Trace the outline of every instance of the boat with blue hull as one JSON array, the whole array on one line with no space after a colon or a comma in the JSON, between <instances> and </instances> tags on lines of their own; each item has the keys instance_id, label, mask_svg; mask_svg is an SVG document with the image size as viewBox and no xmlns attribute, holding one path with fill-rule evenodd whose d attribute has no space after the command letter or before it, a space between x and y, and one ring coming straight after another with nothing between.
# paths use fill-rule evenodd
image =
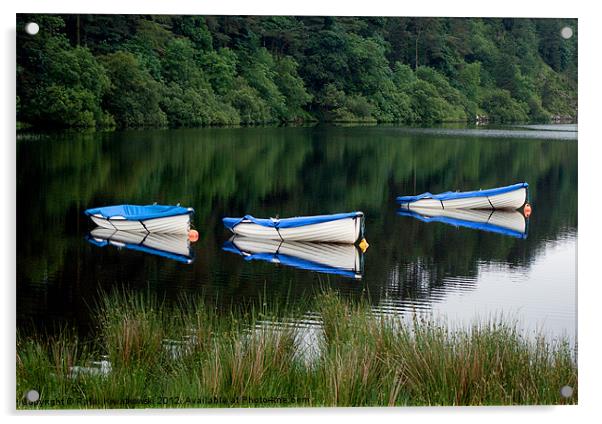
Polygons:
<instances>
[{"instance_id":1,"label":"boat with blue hull","mask_svg":"<svg viewBox=\"0 0 602 424\"><path fill-rule=\"evenodd\" d=\"M454 192L450 191L438 194L425 193L413 196L399 196L396 200L402 208L411 209L417 207L435 209L471 209L516 210L521 208L527 203L528 197L528 185L525 181L513 185L491 189L460 192Z\"/></svg>"}]
</instances>

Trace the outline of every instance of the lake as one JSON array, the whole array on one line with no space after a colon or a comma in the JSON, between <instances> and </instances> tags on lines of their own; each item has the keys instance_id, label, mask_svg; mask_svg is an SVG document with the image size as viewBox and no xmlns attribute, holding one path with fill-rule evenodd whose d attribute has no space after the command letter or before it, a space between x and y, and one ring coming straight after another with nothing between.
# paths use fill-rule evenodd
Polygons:
<instances>
[{"instance_id":1,"label":"lake","mask_svg":"<svg viewBox=\"0 0 602 424\"><path fill-rule=\"evenodd\" d=\"M125 131L112 133L19 135L17 145L17 325L21 331L43 330L52 332L63 326L73 326L84 335L93 333L95 325L91 311L100 293L122 288L153 293L170 301L192 294L203 294L220 308L255 304L270 298L302 303L324 285L346 296L368 296L375 312L410 316L415 312L431 313L452 324L464 325L474 319L502 316L516 321L526 331L539 330L552 339L564 335L576 343L577 135L575 126L541 126L458 128L338 127L334 126ZM370 245L364 254L353 248L340 254L357 267L352 274L302 266L313 261L291 255L282 258L253 256L252 246L228 244L231 235L220 222L226 216L282 217L355 211L365 212L365 235ZM194 224L201 237L192 246L189 260L177 254L165 255L137 240L105 244L101 235L88 236L95 227L83 213L86 208L120 203L149 204L156 202L194 207ZM512 214L444 219L400 214L394 200L399 195L497 187L527 181L533 212L528 220ZM320 324L310 310L306 320L309 326Z\"/></svg>"}]
</instances>

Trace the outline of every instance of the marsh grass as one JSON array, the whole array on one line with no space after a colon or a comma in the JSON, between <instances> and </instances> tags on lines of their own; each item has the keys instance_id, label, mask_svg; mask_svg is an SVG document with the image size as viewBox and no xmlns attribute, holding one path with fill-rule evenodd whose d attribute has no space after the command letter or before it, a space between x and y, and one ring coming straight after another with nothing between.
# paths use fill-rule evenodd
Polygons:
<instances>
[{"instance_id":1,"label":"marsh grass","mask_svg":"<svg viewBox=\"0 0 602 424\"><path fill-rule=\"evenodd\" d=\"M317 296L314 304L293 310L271 308L265 303L259 308L235 309L224 318L202 299L188 300L169 306L152 296L119 292L104 295L97 309L99 332L96 340L85 344L68 331L54 338L35 336L17 338L17 408L59 407L64 408L238 406L319 406L560 404L577 402L577 368L571 347L565 342L550 343L542 338L527 338L513 325L498 321L476 324L470 329L454 330L432 319L416 317L411 321L374 314L366 301L342 300L335 292L325 290ZM322 319L317 354L309 361L298 344L300 328L295 318L311 307ZM90 365L102 357L112 365L109 372L98 372ZM40 392L41 401L29 404L22 395L33 388ZM576 390L568 400L560 397L560 388L566 385Z\"/></svg>"}]
</instances>

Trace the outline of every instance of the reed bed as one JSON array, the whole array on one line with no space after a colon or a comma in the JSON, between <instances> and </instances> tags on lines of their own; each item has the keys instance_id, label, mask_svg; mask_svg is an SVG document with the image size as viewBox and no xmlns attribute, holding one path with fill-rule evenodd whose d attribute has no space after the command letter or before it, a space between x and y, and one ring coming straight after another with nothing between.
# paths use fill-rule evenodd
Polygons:
<instances>
[{"instance_id":1,"label":"reed bed","mask_svg":"<svg viewBox=\"0 0 602 424\"><path fill-rule=\"evenodd\" d=\"M95 340L84 342L68 330L55 337L17 335L17 408L247 407L330 406L479 405L573 404L577 402L577 368L573 348L565 341L548 342L542 337L526 337L514 325L497 320L475 324L469 329L453 329L427 317L406 320L374 314L366 301L341 299L335 292L325 290L317 295L311 309L321 320L312 354L308 355L303 329L298 322L304 310L272 310L266 305L249 311L234 309L225 317L201 299L184 301L176 305L167 305L152 296L119 292L105 295L97 310L99 329ZM40 400L31 403L25 395L31 388L39 392ZM571 397L563 397L559 392L565 385L574 389Z\"/></svg>"}]
</instances>

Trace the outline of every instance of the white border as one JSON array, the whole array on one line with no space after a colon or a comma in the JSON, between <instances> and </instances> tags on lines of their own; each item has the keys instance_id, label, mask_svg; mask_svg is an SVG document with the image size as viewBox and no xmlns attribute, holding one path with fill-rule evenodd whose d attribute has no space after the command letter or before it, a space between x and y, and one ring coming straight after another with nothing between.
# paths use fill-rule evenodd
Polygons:
<instances>
[{"instance_id":1,"label":"white border","mask_svg":"<svg viewBox=\"0 0 602 424\"><path fill-rule=\"evenodd\" d=\"M347 0L308 0L292 2L273 0L256 0L252 1L236 0L221 2L202 0L169 0L155 1L134 0L126 2L118 0L107 0L100 2L84 2L76 0L23 0L13 6L21 13L106 13L189 14L280 15L327 15L350 16L358 15L365 16L470 16L531 17L578 17L578 12L584 8L577 4L570 4L566 1L548 0L545 5L516 0L508 0L487 3L467 0L447 1L420 1L399 3L383 0L359 1Z\"/></svg>"},{"instance_id":2,"label":"white border","mask_svg":"<svg viewBox=\"0 0 602 424\"><path fill-rule=\"evenodd\" d=\"M3 136L1 144L0 232L3 236L0 258L4 277L1 282L3 292L2 325L4 342L0 351L4 378L0 387L1 411L11 419L20 414L37 420L65 422L79 419L80 411L65 411L40 414L14 413L15 244L16 195L15 106L15 13L117 13L192 14L342 15L403 16L460 16L579 17L579 261L579 406L567 407L453 408L391 408L248 410L126 411L94 411L86 413L88 419L99 422L110 415L124 422L131 415L145 415L145 420L163 422L167 415L177 415L180 419L191 416L195 421L220 419L257 422L305 421L311 419L364 421L376 413L383 420L406 420L410 419L468 423L472 422L505 423L510 419L543 419L547 422L576 422L588 417L600 403L598 396L600 392L600 321L601 277L598 269L600 232L596 224L600 203L601 191L598 187L602 140L599 121L601 95L599 77L602 66L599 56L602 21L594 2L582 3L562 1L528 2L521 0L507 0L492 2L463 0L406 2L377 0L365 1L332 1L308 0L292 2L262 0L221 2L170 0L157 1L141 0L106 0L88 3L72 0L23 0L15 2L10 1L1 3L2 41L3 63L0 69L3 96L0 108Z\"/></svg>"}]
</instances>

